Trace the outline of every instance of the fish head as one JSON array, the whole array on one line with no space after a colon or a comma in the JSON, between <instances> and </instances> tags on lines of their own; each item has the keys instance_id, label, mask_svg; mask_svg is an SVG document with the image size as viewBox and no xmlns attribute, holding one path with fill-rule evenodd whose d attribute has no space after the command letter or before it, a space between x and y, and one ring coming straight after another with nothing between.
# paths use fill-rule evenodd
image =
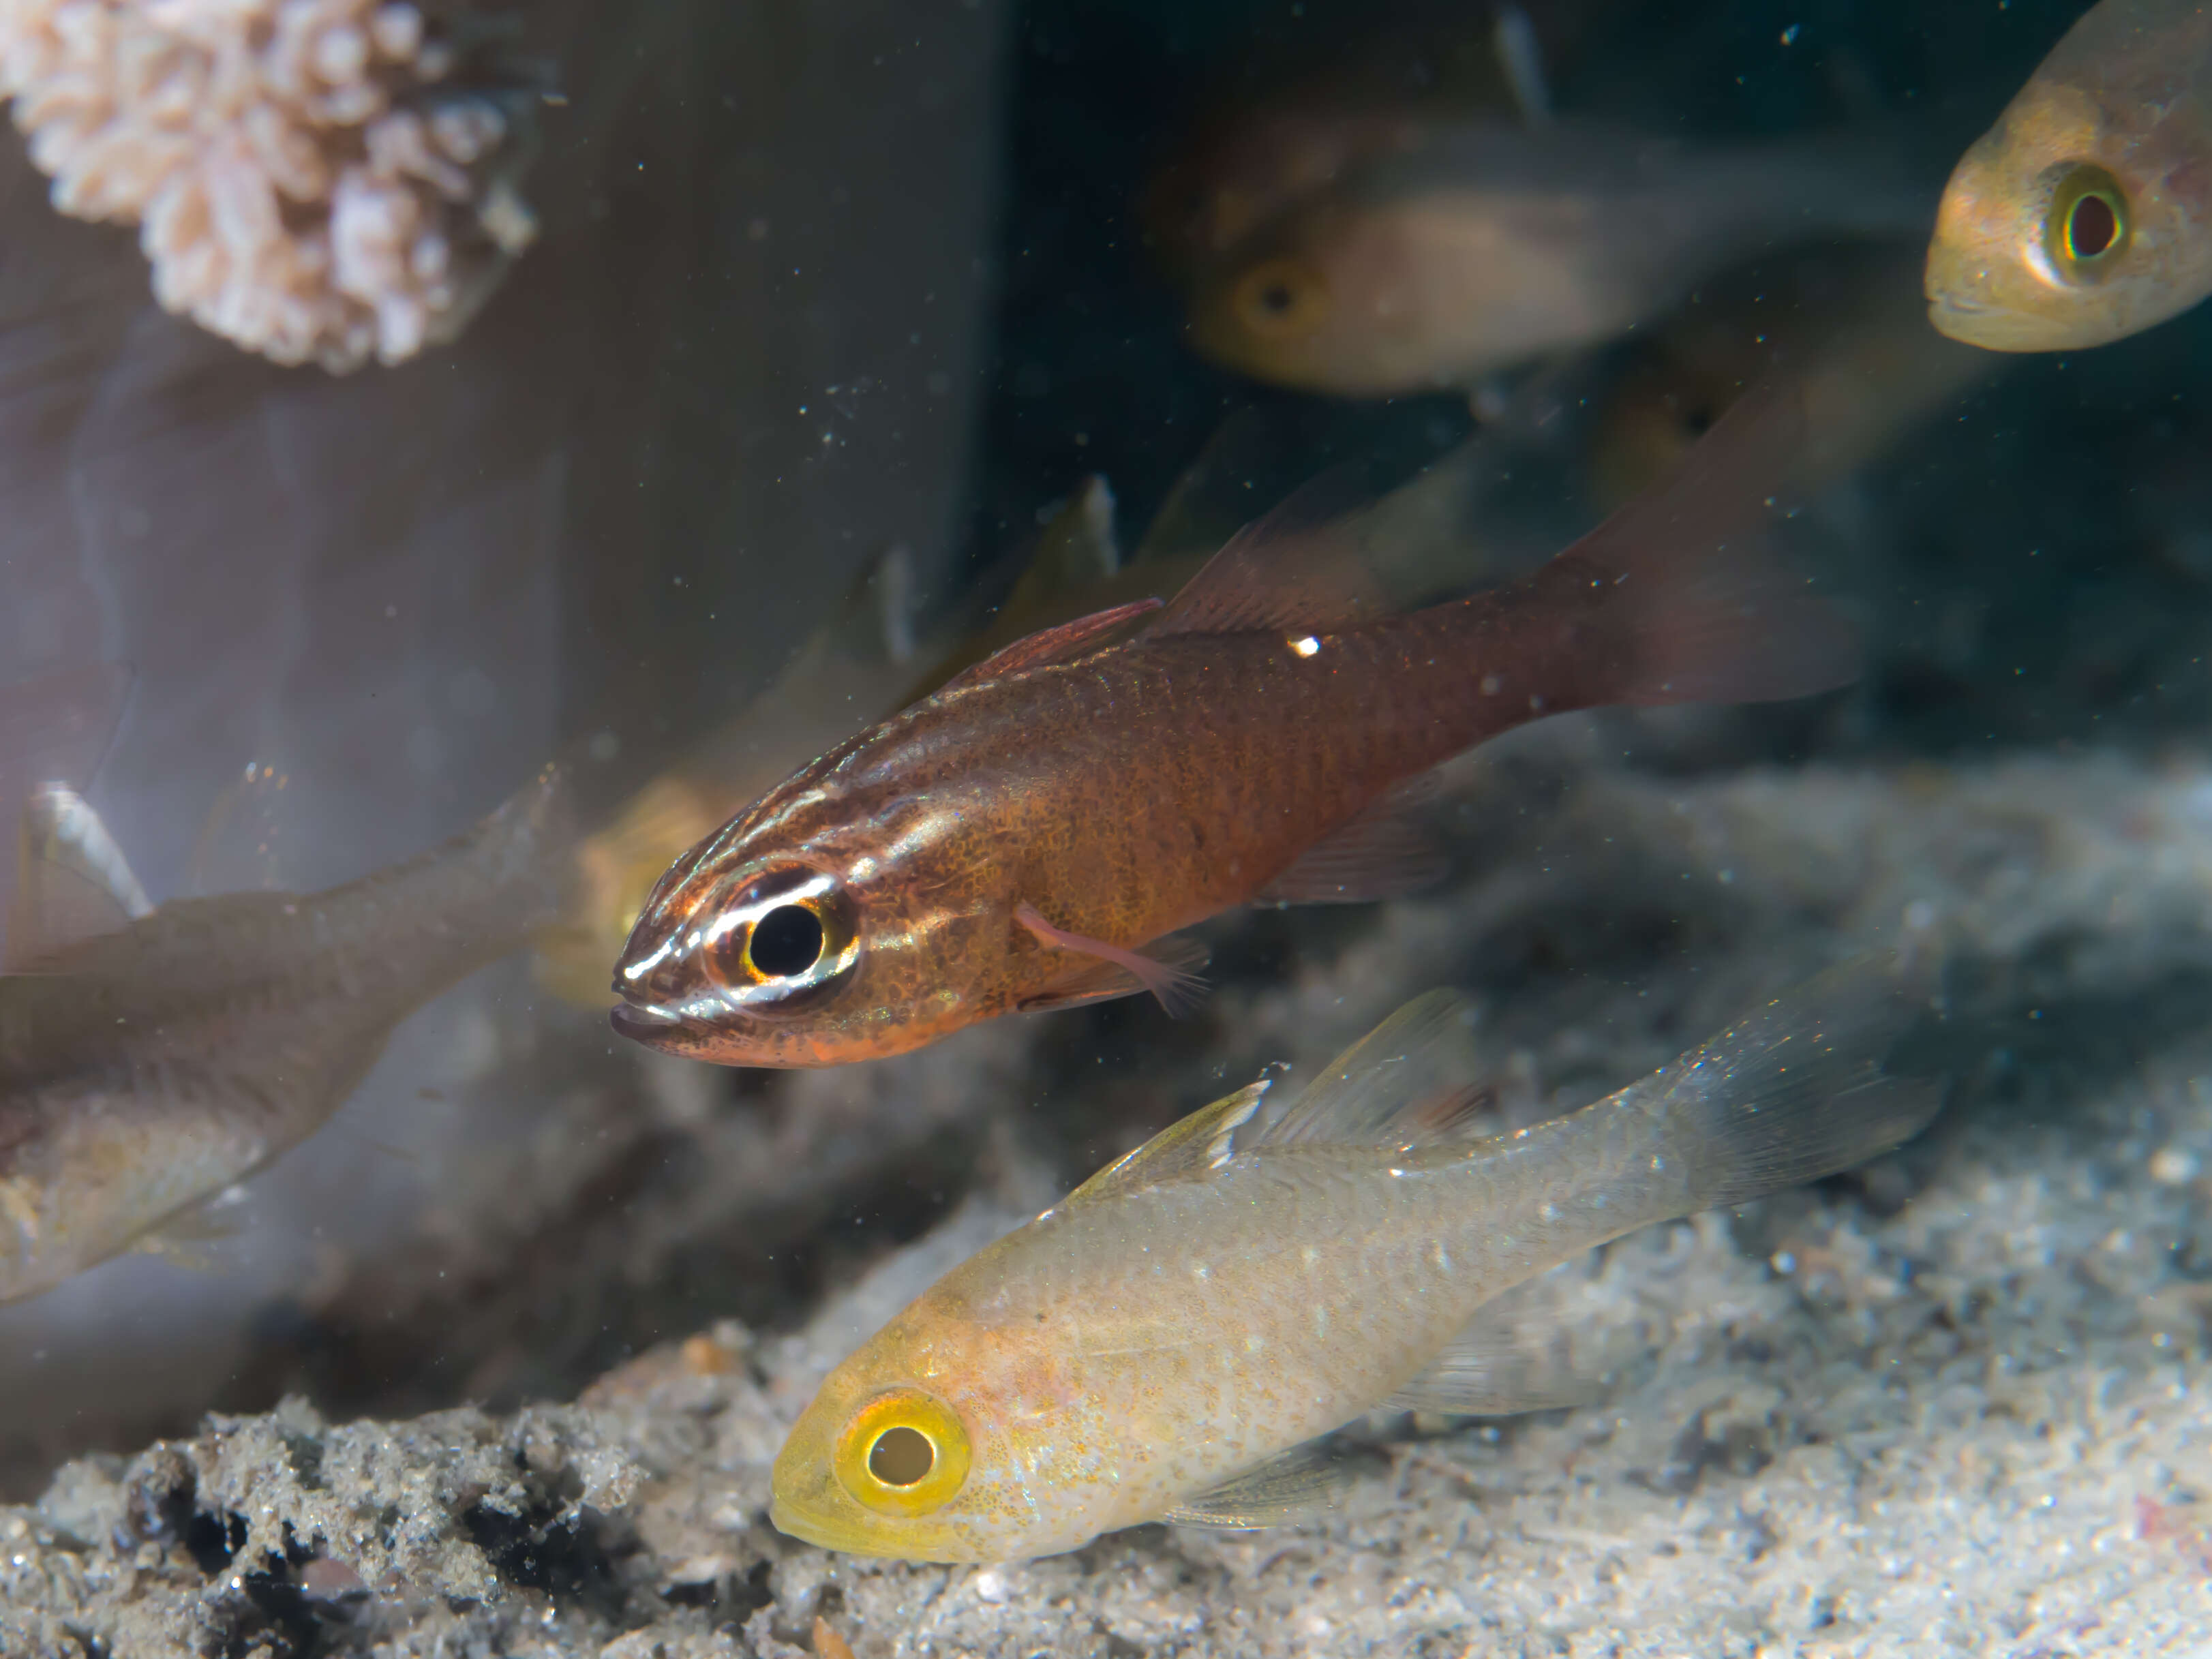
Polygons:
<instances>
[{"instance_id":1,"label":"fish head","mask_svg":"<svg viewBox=\"0 0 2212 1659\"><path fill-rule=\"evenodd\" d=\"M1510 192L1460 189L1369 192L1348 189L1327 193L1294 210L1194 281L1186 327L1194 349L1261 381L1341 396L1379 396L1462 386L1497 364L1582 337L1590 331L1583 287L1561 257L1561 242Z\"/></svg>"},{"instance_id":2,"label":"fish head","mask_svg":"<svg viewBox=\"0 0 2212 1659\"><path fill-rule=\"evenodd\" d=\"M1131 1492L1119 1479L1118 1439L1095 1395L1081 1387L1067 1359L1038 1335L1054 1324L1034 1310L981 1310L941 1283L833 1370L793 1427L773 1466L771 1519L779 1530L820 1547L853 1554L940 1563L1018 1561L1076 1548L1108 1529L1146 1518L1130 1510Z\"/></svg>"},{"instance_id":3,"label":"fish head","mask_svg":"<svg viewBox=\"0 0 2212 1659\"><path fill-rule=\"evenodd\" d=\"M1191 288L1187 331L1194 348L1212 360L1262 381L1307 390L1351 395L1378 394L1435 384L1439 351L1423 281L1427 262L1407 234L1419 216L1416 208L1330 196L1301 209L1199 275Z\"/></svg>"},{"instance_id":4,"label":"fish head","mask_svg":"<svg viewBox=\"0 0 2212 1659\"><path fill-rule=\"evenodd\" d=\"M2021 352L2080 349L2111 343L2180 313L2212 289L2212 251L2206 245L2212 198L2212 160L2175 149L2169 136L2144 131L2142 112L2110 106L2074 85L2031 81L1993 128L1966 151L1946 187L1926 261L1923 284L1932 324L1942 334L1987 349Z\"/></svg>"},{"instance_id":5,"label":"fish head","mask_svg":"<svg viewBox=\"0 0 2212 1659\"><path fill-rule=\"evenodd\" d=\"M878 1058L923 1046L975 1020L1010 951L1005 907L971 894L980 864L960 846L963 814L952 794L902 793L878 802L824 784L820 762L773 792L675 862L649 896L617 961L611 987L623 1000L611 1013L615 1030L652 1048L719 1064L775 1067L817 1066Z\"/></svg>"}]
</instances>

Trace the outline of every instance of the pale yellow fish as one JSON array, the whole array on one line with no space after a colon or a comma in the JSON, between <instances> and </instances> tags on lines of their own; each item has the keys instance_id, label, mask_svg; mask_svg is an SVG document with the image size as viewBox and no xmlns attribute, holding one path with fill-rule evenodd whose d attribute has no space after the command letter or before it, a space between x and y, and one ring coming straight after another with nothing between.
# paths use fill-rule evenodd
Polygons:
<instances>
[{"instance_id":1,"label":"pale yellow fish","mask_svg":"<svg viewBox=\"0 0 2212 1659\"><path fill-rule=\"evenodd\" d=\"M2060 41L1990 130L1960 159L1943 197L1923 279L1931 322L1946 336L1996 351L2051 351L2106 344L2174 317L2212 295L2212 7L2192 0L2101 0Z\"/></svg>"},{"instance_id":2,"label":"pale yellow fish","mask_svg":"<svg viewBox=\"0 0 2212 1659\"><path fill-rule=\"evenodd\" d=\"M1884 1061L1934 993L1933 953L1863 958L1789 992L1645 1079L1565 1118L1498 1139L1468 1139L1467 1110L1484 1096L1465 1050L1468 1011L1451 993L1419 998L1328 1067L1294 1104L1275 1114L1257 1085L1188 1117L944 1278L833 1372L793 1429L774 1468L772 1520L786 1533L845 1553L946 1562L1021 1559L1075 1548L1102 1532L1150 1521L1260 1525L1328 1503L1341 1476L1312 1442L1384 1403L1474 1413L1558 1403L1562 1379L1544 1358L1550 1337L1504 1292L1595 1245L1642 1226L1758 1196L1848 1167L1917 1133L1940 1103L1939 1084L1891 1076Z\"/></svg>"},{"instance_id":3,"label":"pale yellow fish","mask_svg":"<svg viewBox=\"0 0 2212 1659\"><path fill-rule=\"evenodd\" d=\"M1371 397L1462 385L1506 366L1614 338L1674 305L1700 280L1765 249L1825 236L1923 234L1935 196L1862 151L1818 144L1701 150L1616 132L1560 125L1534 131L1470 125L1407 155L1377 161L1300 204L1203 274L1192 288L1188 332L1200 352L1261 380L1319 392Z\"/></svg>"},{"instance_id":4,"label":"pale yellow fish","mask_svg":"<svg viewBox=\"0 0 2212 1659\"><path fill-rule=\"evenodd\" d=\"M104 828L67 792L41 791L24 842L34 854L17 892L9 958L22 969L0 976L0 1303L37 1294L134 1245L256 1170L322 1126L365 1075L399 1021L467 974L520 947L556 912L570 854L562 777L550 769L472 830L415 860L322 893L252 892L173 901L141 914L144 899Z\"/></svg>"}]
</instances>

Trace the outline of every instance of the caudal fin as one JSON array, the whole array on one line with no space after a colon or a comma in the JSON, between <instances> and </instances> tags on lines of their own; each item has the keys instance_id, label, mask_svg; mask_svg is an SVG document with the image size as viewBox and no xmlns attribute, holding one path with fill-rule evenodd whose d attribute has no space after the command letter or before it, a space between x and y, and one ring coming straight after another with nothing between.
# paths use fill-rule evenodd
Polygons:
<instances>
[{"instance_id":1,"label":"caudal fin","mask_svg":"<svg viewBox=\"0 0 2212 1659\"><path fill-rule=\"evenodd\" d=\"M1774 702L1832 690L1853 681L1860 672L1860 646L1853 626L1777 556L1772 546L1773 495L1806 447L1807 421L1796 390L1768 386L1747 392L1698 442L1673 477L1632 501L1531 578L1532 587L1583 613L1573 702L1583 705Z\"/></svg>"},{"instance_id":2,"label":"caudal fin","mask_svg":"<svg viewBox=\"0 0 2212 1659\"><path fill-rule=\"evenodd\" d=\"M1910 1139L1932 1119L1942 1102L1941 1079L1897 1075L1889 1066L1898 1041L1935 1002L1941 953L1925 940L1900 951L1861 957L1780 994L1736 1024L1676 1060L1643 1087L1662 1093L1672 1155L1683 1161L1692 1199L1699 1209L1741 1204L1794 1185L1838 1172Z\"/></svg>"}]
</instances>

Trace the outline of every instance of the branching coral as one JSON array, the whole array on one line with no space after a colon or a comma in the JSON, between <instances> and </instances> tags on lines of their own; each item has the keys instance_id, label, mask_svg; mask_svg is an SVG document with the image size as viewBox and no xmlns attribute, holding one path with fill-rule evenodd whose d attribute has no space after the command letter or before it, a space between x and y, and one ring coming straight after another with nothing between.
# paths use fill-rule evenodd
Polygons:
<instances>
[{"instance_id":1,"label":"branching coral","mask_svg":"<svg viewBox=\"0 0 2212 1659\"><path fill-rule=\"evenodd\" d=\"M314 362L342 373L374 358L394 364L457 332L533 233L532 216L512 188L523 149L520 100L465 83L456 36L416 5L381 0L0 0L0 85L62 211L82 218L138 224L161 304L278 363Z\"/></svg>"}]
</instances>

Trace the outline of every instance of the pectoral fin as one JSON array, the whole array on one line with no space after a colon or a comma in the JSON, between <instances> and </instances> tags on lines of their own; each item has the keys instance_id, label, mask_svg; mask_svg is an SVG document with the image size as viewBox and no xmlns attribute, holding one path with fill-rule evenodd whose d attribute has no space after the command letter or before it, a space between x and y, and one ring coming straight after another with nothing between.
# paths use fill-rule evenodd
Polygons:
<instances>
[{"instance_id":1,"label":"pectoral fin","mask_svg":"<svg viewBox=\"0 0 2212 1659\"><path fill-rule=\"evenodd\" d=\"M1060 929L1047 921L1035 907L1024 902L1014 913L1018 922L1047 947L1085 957L1018 1003L1020 1012L1042 1012L1143 993L1153 994L1170 1017L1177 1017L1194 1006L1204 988L1198 971L1209 957L1206 947L1194 941L1172 938L1154 942L1145 951L1129 950Z\"/></svg>"},{"instance_id":2,"label":"pectoral fin","mask_svg":"<svg viewBox=\"0 0 2212 1659\"><path fill-rule=\"evenodd\" d=\"M1251 1528L1287 1524L1321 1517L1340 1508L1346 1491L1369 1468L1378 1465L1380 1460L1323 1440L1303 1443L1188 1499L1163 1517L1171 1523L1228 1528Z\"/></svg>"},{"instance_id":3,"label":"pectoral fin","mask_svg":"<svg viewBox=\"0 0 2212 1659\"><path fill-rule=\"evenodd\" d=\"M1603 1393L1604 1362L1578 1365L1571 1329L1540 1279L1509 1290L1486 1304L1429 1366L1389 1398L1389 1408L1470 1415L1507 1415L1586 1403Z\"/></svg>"}]
</instances>

